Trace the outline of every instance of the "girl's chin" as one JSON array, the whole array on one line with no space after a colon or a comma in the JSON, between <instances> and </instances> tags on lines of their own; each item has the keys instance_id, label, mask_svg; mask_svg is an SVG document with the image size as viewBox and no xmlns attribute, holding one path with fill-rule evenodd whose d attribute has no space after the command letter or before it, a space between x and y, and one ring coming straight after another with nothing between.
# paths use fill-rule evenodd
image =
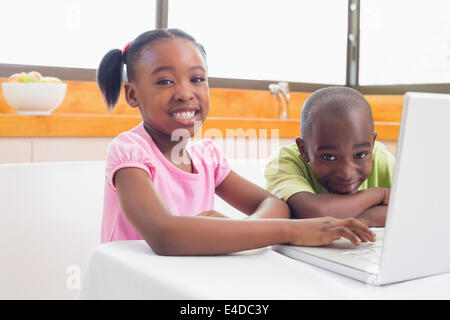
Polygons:
<instances>
[{"instance_id":1,"label":"girl's chin","mask_svg":"<svg viewBox=\"0 0 450 320\"><path fill-rule=\"evenodd\" d=\"M192 136L196 134L201 128L203 123L203 121L199 119L198 120L184 119L173 119L173 117L170 125L171 131L171 132L177 135L187 135L188 133Z\"/></svg>"},{"instance_id":2,"label":"girl's chin","mask_svg":"<svg viewBox=\"0 0 450 320\"><path fill-rule=\"evenodd\" d=\"M200 131L202 123L200 121L199 123L191 126L186 126L174 128L171 132L171 137L172 141L179 141L180 139L179 140L180 137L187 138L192 138Z\"/></svg>"}]
</instances>

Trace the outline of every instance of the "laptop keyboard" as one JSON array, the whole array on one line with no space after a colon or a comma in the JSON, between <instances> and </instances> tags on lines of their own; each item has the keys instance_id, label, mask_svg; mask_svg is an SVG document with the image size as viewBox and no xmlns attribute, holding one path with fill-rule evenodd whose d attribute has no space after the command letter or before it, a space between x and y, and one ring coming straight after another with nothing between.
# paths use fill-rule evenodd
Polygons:
<instances>
[{"instance_id":1,"label":"laptop keyboard","mask_svg":"<svg viewBox=\"0 0 450 320\"><path fill-rule=\"evenodd\" d=\"M344 251L343 250L342 255L350 256L354 258L363 260L372 264L379 264L381 255L382 244L379 244L374 243L370 244L366 244L368 245L361 244L362 247Z\"/></svg>"},{"instance_id":2,"label":"laptop keyboard","mask_svg":"<svg viewBox=\"0 0 450 320\"><path fill-rule=\"evenodd\" d=\"M276 251L298 260L313 264L318 266L322 266L333 269L332 265L328 265L328 263L335 263L339 265L346 266L370 274L379 274L381 255L384 239L384 228L371 228L376 234L376 242L361 242L359 246L355 247L349 240L343 238L335 241L329 245L324 247L309 247L282 245L274 246Z\"/></svg>"}]
</instances>

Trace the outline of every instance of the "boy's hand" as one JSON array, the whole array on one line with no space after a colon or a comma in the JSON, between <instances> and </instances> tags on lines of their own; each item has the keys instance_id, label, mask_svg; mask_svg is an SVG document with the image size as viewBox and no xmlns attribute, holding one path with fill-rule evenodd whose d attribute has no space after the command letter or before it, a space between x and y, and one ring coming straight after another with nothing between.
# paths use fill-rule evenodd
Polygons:
<instances>
[{"instance_id":1,"label":"boy's hand","mask_svg":"<svg viewBox=\"0 0 450 320\"><path fill-rule=\"evenodd\" d=\"M389 204L390 196L390 188L383 188L383 189L385 192L385 197L383 202L382 205L387 205Z\"/></svg>"},{"instance_id":2,"label":"boy's hand","mask_svg":"<svg viewBox=\"0 0 450 320\"><path fill-rule=\"evenodd\" d=\"M292 227L291 240L288 244L303 246L320 246L329 244L334 241L343 237L351 241L355 246L359 245L359 239L364 242L370 241L375 242L375 235L366 225L354 218L339 219L331 217L324 217L324 218L292 220Z\"/></svg>"}]
</instances>

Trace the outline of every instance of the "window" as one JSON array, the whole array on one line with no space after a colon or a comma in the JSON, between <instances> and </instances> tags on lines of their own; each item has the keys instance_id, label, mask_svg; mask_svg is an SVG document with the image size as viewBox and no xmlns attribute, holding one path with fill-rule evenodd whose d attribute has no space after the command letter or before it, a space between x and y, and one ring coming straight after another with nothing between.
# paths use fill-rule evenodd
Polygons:
<instances>
[{"instance_id":1,"label":"window","mask_svg":"<svg viewBox=\"0 0 450 320\"><path fill-rule=\"evenodd\" d=\"M364 85L374 85L428 83L450 83L450 1L444 0L413 1L409 0L362 0L360 11L360 57L359 84Z\"/></svg>"},{"instance_id":2,"label":"window","mask_svg":"<svg viewBox=\"0 0 450 320\"><path fill-rule=\"evenodd\" d=\"M294 1L290 0L232 0L222 1L200 0L169 0L168 27L179 28L191 34L205 46L208 56L209 77L317 83L345 84L346 72L347 0Z\"/></svg>"},{"instance_id":3,"label":"window","mask_svg":"<svg viewBox=\"0 0 450 320\"><path fill-rule=\"evenodd\" d=\"M0 63L15 64L53 66L76 68L97 68L101 59L108 50L115 48L121 49L127 42L132 40L142 32L155 27L155 0L126 0L128 1L108 0L17 0L3 2L0 17L0 28L2 32L0 39Z\"/></svg>"},{"instance_id":4,"label":"window","mask_svg":"<svg viewBox=\"0 0 450 320\"><path fill-rule=\"evenodd\" d=\"M266 89L270 81L289 81L292 90L309 91L328 85L340 85L349 84L366 93L402 93L409 90L448 92L450 88L450 0L243 0L129 0L125 2L117 0L16 0L3 2L0 14L0 27L3 31L0 40L0 76L4 77L18 71L30 71L30 64L50 69L51 74L69 80L93 80L99 63L104 54L112 48L120 48L144 31L158 27L180 28L193 35L207 49L210 83L231 88ZM347 41L355 31L357 36L351 51L347 52ZM348 19L349 10L353 17Z\"/></svg>"}]
</instances>

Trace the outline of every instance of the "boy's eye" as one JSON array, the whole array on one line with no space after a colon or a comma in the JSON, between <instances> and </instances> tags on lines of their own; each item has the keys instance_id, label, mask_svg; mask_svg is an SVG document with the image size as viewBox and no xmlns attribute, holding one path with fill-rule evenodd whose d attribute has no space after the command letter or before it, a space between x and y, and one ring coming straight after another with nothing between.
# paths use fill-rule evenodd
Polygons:
<instances>
[{"instance_id":1,"label":"boy's eye","mask_svg":"<svg viewBox=\"0 0 450 320\"><path fill-rule=\"evenodd\" d=\"M353 156L357 159L361 159L365 158L368 154L368 152L360 152L354 155L356 156Z\"/></svg>"},{"instance_id":2,"label":"boy's eye","mask_svg":"<svg viewBox=\"0 0 450 320\"><path fill-rule=\"evenodd\" d=\"M205 78L201 77L195 77L191 79L191 82L197 83L201 83L201 82L205 81Z\"/></svg>"},{"instance_id":3,"label":"boy's eye","mask_svg":"<svg viewBox=\"0 0 450 320\"><path fill-rule=\"evenodd\" d=\"M326 161L332 161L336 160L336 157L330 154L323 154L325 155L321 155L321 159L325 160Z\"/></svg>"},{"instance_id":4,"label":"boy's eye","mask_svg":"<svg viewBox=\"0 0 450 320\"><path fill-rule=\"evenodd\" d=\"M169 85L173 83L173 81L171 80L165 79L161 79L163 80L160 80L156 83L159 85Z\"/></svg>"}]
</instances>

